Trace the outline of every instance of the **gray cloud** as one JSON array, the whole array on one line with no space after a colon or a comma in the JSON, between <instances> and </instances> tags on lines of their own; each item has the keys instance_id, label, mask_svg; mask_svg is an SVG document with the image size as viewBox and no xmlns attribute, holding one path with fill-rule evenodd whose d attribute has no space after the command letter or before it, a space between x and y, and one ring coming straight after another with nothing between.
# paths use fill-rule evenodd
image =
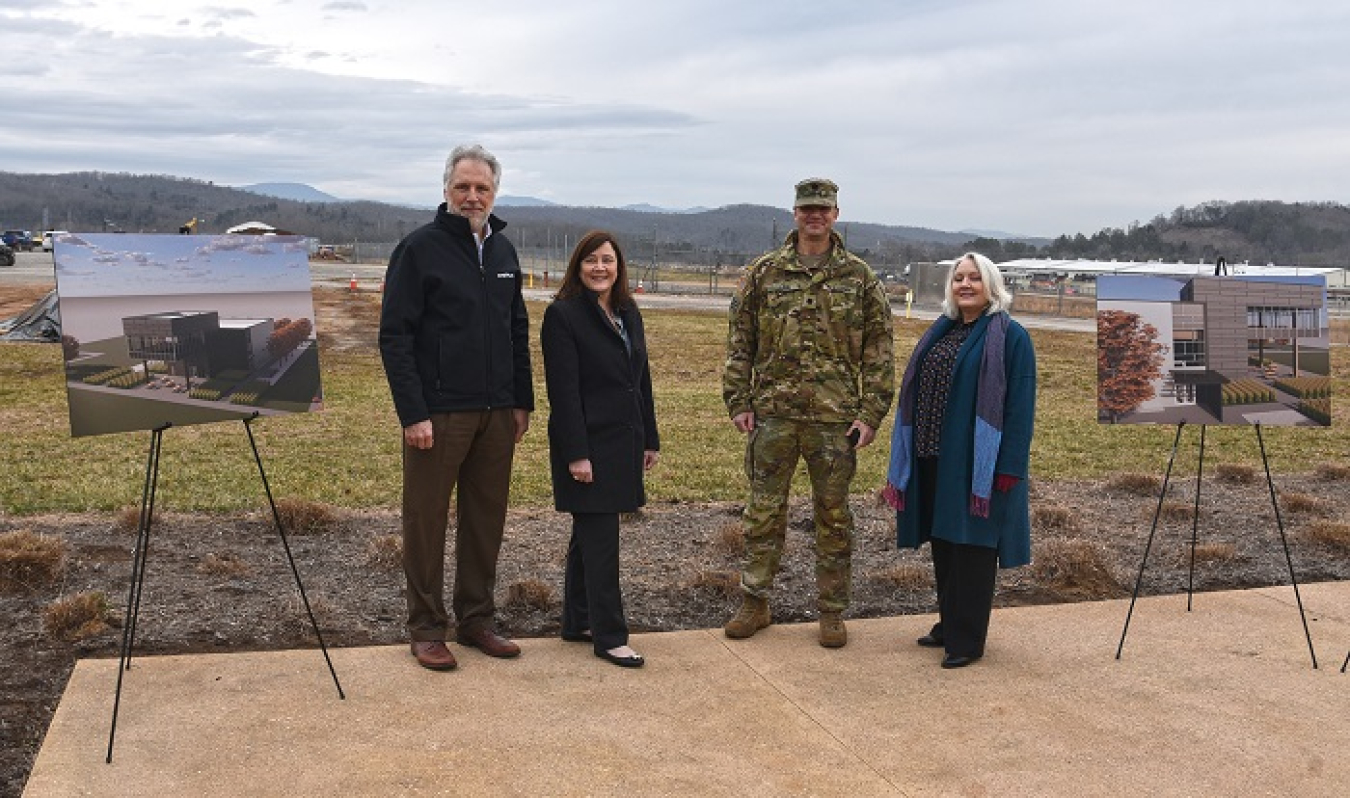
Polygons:
<instances>
[{"instance_id":1,"label":"gray cloud","mask_svg":"<svg viewBox=\"0 0 1350 798\"><path fill-rule=\"evenodd\" d=\"M229 7L211 6L200 9L200 15L208 18L224 20L251 18L258 16L251 10L247 8L237 7Z\"/></svg>"},{"instance_id":2,"label":"gray cloud","mask_svg":"<svg viewBox=\"0 0 1350 798\"><path fill-rule=\"evenodd\" d=\"M282 45L237 22L273 12L215 5L195 14L189 30L171 35L120 34L20 14L7 24L6 114L0 117L0 161L30 171L108 170L165 173L232 183L297 181L343 196L425 203L437 201L443 155L460 141L481 141L504 159L504 191L581 204L648 202L670 206L758 202L786 206L793 181L815 173L838 179L846 218L941 227L993 227L1046 235L1118 225L1206 199L1347 200L1342 176L1350 170L1350 107L1340 99L1350 60L1339 39L1350 26L1350 7L1331 0L1274 5L1252 1L1175 3L1151 0L1108 6L1053 0L997 2L711 3L704 0L650 7L612 0L589 3L585 15L566 5L529 0L457 16L453 36L426 46L376 36L346 43L309 32ZM428 47L416 80L349 77L389 48ZM434 27L453 11L415 1L401 11ZM321 3L322 12L369 12L366 2Z\"/></svg>"}]
</instances>

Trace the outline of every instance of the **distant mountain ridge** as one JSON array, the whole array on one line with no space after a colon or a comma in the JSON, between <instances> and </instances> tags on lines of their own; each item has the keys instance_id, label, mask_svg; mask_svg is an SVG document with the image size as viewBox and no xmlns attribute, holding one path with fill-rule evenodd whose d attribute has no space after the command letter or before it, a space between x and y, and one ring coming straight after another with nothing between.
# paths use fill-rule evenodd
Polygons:
<instances>
[{"instance_id":1,"label":"distant mountain ridge","mask_svg":"<svg viewBox=\"0 0 1350 798\"><path fill-rule=\"evenodd\" d=\"M238 186L240 190L271 197L302 202L317 202L324 203L345 201L326 193L306 184L285 182L276 183L262 183L243 186Z\"/></svg>"},{"instance_id":2,"label":"distant mountain ridge","mask_svg":"<svg viewBox=\"0 0 1350 798\"><path fill-rule=\"evenodd\" d=\"M501 195L497 197L495 205L501 207L552 207L558 204L548 200L533 197L509 195Z\"/></svg>"},{"instance_id":3,"label":"distant mountain ridge","mask_svg":"<svg viewBox=\"0 0 1350 798\"><path fill-rule=\"evenodd\" d=\"M1034 242L1040 244L1048 243L1051 239L1043 237L1026 235L996 230L962 228L959 232L972 238L986 238L1004 241L1021 241Z\"/></svg>"},{"instance_id":4,"label":"distant mountain ridge","mask_svg":"<svg viewBox=\"0 0 1350 798\"><path fill-rule=\"evenodd\" d=\"M364 201L341 200L302 184L263 183L237 189L195 179L158 175L99 172L55 174L20 174L0 172L0 222L30 229L40 228L45 208L52 227L93 233L113 227L131 232L174 233L191 218L199 218L198 233L218 233L242 222L256 220L328 242L393 242L432 219L431 209ZM522 249L562 248L593 228L607 229L631 243L629 250L659 253L661 258L741 261L778 244L793 226L789 210L751 204L672 212L644 205L642 210L564 206L530 197L499 197L498 212L509 224L505 231ZM841 228L855 248L902 257L936 256L969 237L925 228L842 222ZM280 194L308 197L304 200L284 198Z\"/></svg>"},{"instance_id":5,"label":"distant mountain ridge","mask_svg":"<svg viewBox=\"0 0 1350 798\"><path fill-rule=\"evenodd\" d=\"M0 228L173 233L195 217L198 233L218 233L243 222L257 220L330 243L393 242L432 219L432 204L421 208L358 200L341 200L304 184L259 183L242 190L192 178L105 172L26 174L0 172ZM850 247L878 268L951 257L972 248L998 261L1029 257L1139 260L1216 258L1286 265L1346 266L1350 261L1350 207L1334 202L1250 201L1213 201L1092 234L1042 239L998 238L991 229L951 232L911 226L840 221L837 228ZM499 215L509 223L504 233L525 253L555 258L589 229L608 229L620 237L631 260L683 261L704 266L742 263L780 243L794 225L788 209L746 204L672 211L642 203L624 208L571 207L531 197L499 197ZM302 201L275 195L287 192L309 198Z\"/></svg>"}]
</instances>

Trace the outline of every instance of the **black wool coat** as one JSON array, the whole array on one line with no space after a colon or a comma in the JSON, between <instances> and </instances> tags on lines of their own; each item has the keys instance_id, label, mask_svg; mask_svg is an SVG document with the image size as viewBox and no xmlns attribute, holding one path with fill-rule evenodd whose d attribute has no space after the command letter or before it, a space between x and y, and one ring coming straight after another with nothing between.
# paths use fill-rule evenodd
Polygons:
<instances>
[{"instance_id":1,"label":"black wool coat","mask_svg":"<svg viewBox=\"0 0 1350 798\"><path fill-rule=\"evenodd\" d=\"M550 410L548 428L551 473L556 509L563 512L618 513L634 511L645 503L643 462L644 450L659 450L646 343L641 316L635 306L618 312L629 337L632 351L606 317L594 293L584 290L581 295L553 301L546 309L542 323L541 340ZM590 459L595 479L589 484L574 481L567 464L580 459Z\"/></svg>"}]
</instances>

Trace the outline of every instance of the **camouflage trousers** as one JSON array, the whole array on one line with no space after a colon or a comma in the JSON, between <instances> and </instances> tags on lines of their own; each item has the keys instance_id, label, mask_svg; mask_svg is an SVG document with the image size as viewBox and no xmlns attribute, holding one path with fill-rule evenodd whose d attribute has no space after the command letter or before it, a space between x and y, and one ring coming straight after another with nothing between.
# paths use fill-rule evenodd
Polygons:
<instances>
[{"instance_id":1,"label":"camouflage trousers","mask_svg":"<svg viewBox=\"0 0 1350 798\"><path fill-rule=\"evenodd\" d=\"M848 606L851 588L851 559L854 523L848 500L850 484L856 469L856 454L846 438L849 422L834 423L771 419L761 421L749 435L745 463L750 492L744 513L746 559L740 583L744 592L767 601L783 552L788 516L788 494L799 457L806 462L812 490L815 537L818 608L822 611L842 611Z\"/></svg>"}]
</instances>

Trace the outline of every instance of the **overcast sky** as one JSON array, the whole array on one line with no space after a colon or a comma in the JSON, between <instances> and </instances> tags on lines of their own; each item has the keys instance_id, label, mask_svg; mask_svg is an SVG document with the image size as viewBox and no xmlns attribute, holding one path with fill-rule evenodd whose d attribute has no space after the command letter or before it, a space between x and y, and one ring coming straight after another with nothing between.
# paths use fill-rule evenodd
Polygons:
<instances>
[{"instance_id":1,"label":"overcast sky","mask_svg":"<svg viewBox=\"0 0 1350 798\"><path fill-rule=\"evenodd\" d=\"M942 0L720 2L371 0L221 0L214 4L66 0L0 0L4 61L0 75L0 170L17 172L118 171L174 175L237 185L261 182L304 182L336 196L423 205L439 202L443 158L456 143L480 141L505 164L502 192L579 205L717 206L744 202L788 207L795 181L820 174L838 181L844 220L1049 235L1124 225L1206 200L1350 201L1350 4L1342 0L1028 0L1019 3Z\"/></svg>"}]
</instances>

